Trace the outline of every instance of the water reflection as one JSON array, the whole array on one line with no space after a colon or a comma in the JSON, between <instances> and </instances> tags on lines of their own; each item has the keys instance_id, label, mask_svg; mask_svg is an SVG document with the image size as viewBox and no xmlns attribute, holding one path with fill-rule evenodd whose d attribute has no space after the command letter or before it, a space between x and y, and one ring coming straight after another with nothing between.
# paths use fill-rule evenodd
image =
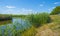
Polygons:
<instances>
[{"instance_id":1,"label":"water reflection","mask_svg":"<svg viewBox=\"0 0 60 36\"><path fill-rule=\"evenodd\" d=\"M12 23L7 23L7 25L0 25L0 35L5 36L13 36L16 35L14 34L19 35L20 33L23 32L31 27L31 25L27 20L23 20L18 18L14 18L12 21ZM18 34L18 33L19 33L19 34Z\"/></svg>"}]
</instances>

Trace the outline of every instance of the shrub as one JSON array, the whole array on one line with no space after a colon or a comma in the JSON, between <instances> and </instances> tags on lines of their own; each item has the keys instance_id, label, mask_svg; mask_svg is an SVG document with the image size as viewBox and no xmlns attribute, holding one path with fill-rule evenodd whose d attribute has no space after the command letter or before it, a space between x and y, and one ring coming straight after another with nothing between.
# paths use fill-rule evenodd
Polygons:
<instances>
[{"instance_id":1,"label":"shrub","mask_svg":"<svg viewBox=\"0 0 60 36\"><path fill-rule=\"evenodd\" d=\"M39 13L35 14L31 14L26 17L27 21L28 19L30 23L31 22L35 27L38 27L43 24L48 23L50 22L50 18L48 13Z\"/></svg>"},{"instance_id":2,"label":"shrub","mask_svg":"<svg viewBox=\"0 0 60 36\"><path fill-rule=\"evenodd\" d=\"M54 8L50 14L53 15L60 14L60 6L56 6L58 7Z\"/></svg>"}]
</instances>

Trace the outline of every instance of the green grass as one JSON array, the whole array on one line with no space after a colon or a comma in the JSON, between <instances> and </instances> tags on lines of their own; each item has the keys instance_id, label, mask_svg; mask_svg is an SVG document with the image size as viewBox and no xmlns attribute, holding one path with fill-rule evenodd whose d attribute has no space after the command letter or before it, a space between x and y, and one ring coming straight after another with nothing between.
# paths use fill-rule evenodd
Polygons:
<instances>
[{"instance_id":1,"label":"green grass","mask_svg":"<svg viewBox=\"0 0 60 36\"><path fill-rule=\"evenodd\" d=\"M25 16L24 19L27 19L33 26L29 29L27 29L27 30L22 32L18 31L19 32L15 34L17 34L21 33L21 36L34 36L38 33L40 36L40 33L39 32L44 31L46 34L47 30L46 32L43 30L49 29L51 29L47 31L53 31L52 32L53 35L53 32L57 32L60 33L59 30L60 32L60 16L58 15L50 15L47 13L36 13L38 14L33 14ZM16 31L13 29L13 30L14 35ZM39 26L39 28L35 28L38 26ZM15 17L16 17L16 16L15 15ZM20 16L19 15L19 17L20 17ZM25 18L25 17L26 17L27 18ZM6 21L5 20L5 22L6 22ZM2 23L2 22L1 21L1 23ZM37 25L37 26L36 27L36 25ZM43 26L40 26L41 25ZM9 29L9 28L8 27L8 29ZM36 32L37 30L37 33ZM49 32L49 33L50 33L51 32ZM43 34L42 33L42 35L43 35Z\"/></svg>"},{"instance_id":2,"label":"green grass","mask_svg":"<svg viewBox=\"0 0 60 36\"><path fill-rule=\"evenodd\" d=\"M50 18L48 13L39 13L35 14L31 14L26 17L27 20L33 24L31 25L34 25L36 27L43 25L45 23L49 23L51 19Z\"/></svg>"},{"instance_id":3,"label":"green grass","mask_svg":"<svg viewBox=\"0 0 60 36\"><path fill-rule=\"evenodd\" d=\"M44 35L45 36L45 35L49 35L49 36L60 36L60 16L59 15L50 15L50 17L52 19L52 22L51 23L48 23L38 28L37 28L37 30L36 30L38 33L36 34L36 36L41 36ZM49 32L49 34L47 32ZM42 32L43 32L43 35ZM39 33L40 32L40 33ZM44 34L45 34L45 35Z\"/></svg>"},{"instance_id":4,"label":"green grass","mask_svg":"<svg viewBox=\"0 0 60 36\"><path fill-rule=\"evenodd\" d=\"M24 18L28 15L19 15L7 14L0 14L0 17L4 16L5 17L12 16L14 18Z\"/></svg>"},{"instance_id":5,"label":"green grass","mask_svg":"<svg viewBox=\"0 0 60 36\"><path fill-rule=\"evenodd\" d=\"M35 36L36 32L36 28L32 26L31 28L22 33L22 36Z\"/></svg>"},{"instance_id":6,"label":"green grass","mask_svg":"<svg viewBox=\"0 0 60 36\"><path fill-rule=\"evenodd\" d=\"M13 22L11 21L13 20L8 20L6 21L0 21L0 25L6 25Z\"/></svg>"}]
</instances>

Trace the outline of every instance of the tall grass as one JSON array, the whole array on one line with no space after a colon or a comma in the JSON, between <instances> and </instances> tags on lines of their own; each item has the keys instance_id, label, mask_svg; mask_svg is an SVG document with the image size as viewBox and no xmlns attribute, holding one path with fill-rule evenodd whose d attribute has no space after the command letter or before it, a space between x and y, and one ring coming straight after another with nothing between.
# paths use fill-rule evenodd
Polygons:
<instances>
[{"instance_id":1,"label":"tall grass","mask_svg":"<svg viewBox=\"0 0 60 36\"><path fill-rule=\"evenodd\" d=\"M26 17L26 19L30 22L36 27L37 27L46 23L49 23L50 22L50 18L48 13L39 13L35 14L31 14Z\"/></svg>"},{"instance_id":2,"label":"tall grass","mask_svg":"<svg viewBox=\"0 0 60 36\"><path fill-rule=\"evenodd\" d=\"M31 24L27 21L26 20L21 20L21 22L20 21L18 22L18 20L15 21L13 24L2 25L0 26L0 36L31 36L32 35L33 36L35 32L35 27L31 25ZM21 23L22 22L22 23Z\"/></svg>"},{"instance_id":3,"label":"tall grass","mask_svg":"<svg viewBox=\"0 0 60 36\"><path fill-rule=\"evenodd\" d=\"M22 36L35 36L36 32L36 28L32 26L31 28L22 33Z\"/></svg>"}]
</instances>

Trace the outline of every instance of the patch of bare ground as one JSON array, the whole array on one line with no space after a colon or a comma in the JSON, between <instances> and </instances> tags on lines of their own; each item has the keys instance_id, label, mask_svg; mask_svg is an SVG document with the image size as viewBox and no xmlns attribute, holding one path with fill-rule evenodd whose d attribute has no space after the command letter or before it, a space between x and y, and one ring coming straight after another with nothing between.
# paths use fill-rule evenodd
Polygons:
<instances>
[{"instance_id":1,"label":"patch of bare ground","mask_svg":"<svg viewBox=\"0 0 60 36\"><path fill-rule=\"evenodd\" d=\"M45 25L37 29L37 34L34 36L60 36L60 24L49 23L48 25Z\"/></svg>"}]
</instances>

